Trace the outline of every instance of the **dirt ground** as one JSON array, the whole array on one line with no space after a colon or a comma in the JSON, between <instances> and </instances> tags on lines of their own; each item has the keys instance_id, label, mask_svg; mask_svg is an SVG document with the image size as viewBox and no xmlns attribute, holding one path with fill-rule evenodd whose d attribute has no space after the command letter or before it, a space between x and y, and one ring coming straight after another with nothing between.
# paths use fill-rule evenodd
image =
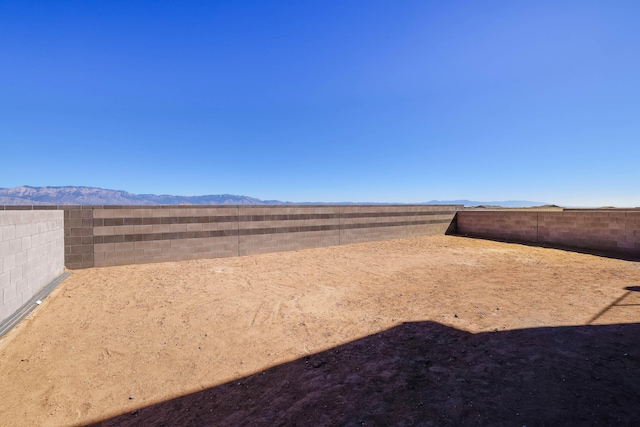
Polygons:
<instances>
[{"instance_id":1,"label":"dirt ground","mask_svg":"<svg viewBox=\"0 0 640 427\"><path fill-rule=\"evenodd\" d=\"M0 426L126 425L494 425L498 426L575 425L640 425L640 263L571 252L449 236L424 237L245 257L92 269L74 271L34 313L0 341Z\"/></svg>"}]
</instances>

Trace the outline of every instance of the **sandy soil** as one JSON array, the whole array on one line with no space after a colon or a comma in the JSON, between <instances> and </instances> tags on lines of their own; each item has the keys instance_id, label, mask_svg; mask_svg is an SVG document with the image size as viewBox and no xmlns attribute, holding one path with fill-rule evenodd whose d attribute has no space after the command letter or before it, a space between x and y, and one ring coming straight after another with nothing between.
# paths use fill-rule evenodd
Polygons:
<instances>
[{"instance_id":1,"label":"sandy soil","mask_svg":"<svg viewBox=\"0 0 640 427\"><path fill-rule=\"evenodd\" d=\"M74 271L35 312L0 342L0 424L4 426L130 425L639 425L640 417L640 263L569 252L449 236L426 237L245 257L81 270Z\"/></svg>"}]
</instances>

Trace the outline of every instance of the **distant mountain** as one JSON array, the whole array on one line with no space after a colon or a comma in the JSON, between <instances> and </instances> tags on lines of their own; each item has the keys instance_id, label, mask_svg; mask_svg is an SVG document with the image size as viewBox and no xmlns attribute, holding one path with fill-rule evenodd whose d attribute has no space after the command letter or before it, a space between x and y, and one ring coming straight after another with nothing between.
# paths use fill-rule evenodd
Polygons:
<instances>
[{"instance_id":1,"label":"distant mountain","mask_svg":"<svg viewBox=\"0 0 640 427\"><path fill-rule=\"evenodd\" d=\"M0 205L177 205L181 204L200 205L281 205L294 203L275 200L262 200L246 196L225 194L219 195L185 196L146 194L133 194L126 191L77 186L45 187L20 186L12 188L0 188ZM443 201L433 200L422 204L432 205L437 204L443 205L486 206L515 207L527 207L547 205L548 203L528 201L517 201L485 202L465 200ZM316 202L299 202L298 204L336 204L349 205L363 203L346 202L338 203ZM374 203L370 204L389 204L391 203Z\"/></svg>"},{"instance_id":2,"label":"distant mountain","mask_svg":"<svg viewBox=\"0 0 640 427\"><path fill-rule=\"evenodd\" d=\"M455 204L464 205L465 207L476 206L515 208L536 207L540 206L549 205L549 203L542 202L528 201L517 200L505 201L488 201L490 202L480 201L463 200L443 201L433 200L425 203L430 205L437 204L445 204L443 205Z\"/></svg>"},{"instance_id":3,"label":"distant mountain","mask_svg":"<svg viewBox=\"0 0 640 427\"><path fill-rule=\"evenodd\" d=\"M0 205L176 205L181 204L204 205L242 205L285 204L285 202L274 200L263 200L245 196L225 194L220 195L184 196L145 194L134 194L119 190L113 190L90 187L65 186L61 187L38 187L22 186L13 188L0 188Z\"/></svg>"}]
</instances>

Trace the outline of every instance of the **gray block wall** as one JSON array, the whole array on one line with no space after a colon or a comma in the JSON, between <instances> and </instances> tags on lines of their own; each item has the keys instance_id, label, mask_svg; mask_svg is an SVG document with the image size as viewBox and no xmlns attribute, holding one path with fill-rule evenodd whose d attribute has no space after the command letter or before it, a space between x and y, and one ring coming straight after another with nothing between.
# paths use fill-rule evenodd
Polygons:
<instances>
[{"instance_id":1,"label":"gray block wall","mask_svg":"<svg viewBox=\"0 0 640 427\"><path fill-rule=\"evenodd\" d=\"M6 319L16 311L41 289L62 274L64 270L64 224L63 211L55 210L19 210L13 211L1 210L0 218L0 322Z\"/></svg>"}]
</instances>

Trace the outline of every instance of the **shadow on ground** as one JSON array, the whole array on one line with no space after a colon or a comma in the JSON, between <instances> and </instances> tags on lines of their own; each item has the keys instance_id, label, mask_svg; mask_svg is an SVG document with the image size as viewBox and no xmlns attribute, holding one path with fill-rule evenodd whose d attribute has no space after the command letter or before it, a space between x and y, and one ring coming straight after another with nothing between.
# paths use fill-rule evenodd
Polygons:
<instances>
[{"instance_id":1,"label":"shadow on ground","mask_svg":"<svg viewBox=\"0 0 640 427\"><path fill-rule=\"evenodd\" d=\"M535 247L560 250L577 253L597 256L605 258L624 260L625 261L640 262L640 255L637 251L621 252L617 252L585 248L579 248L557 244L542 242L530 242L511 239L504 239L495 237L477 236L463 234L459 234L455 232L447 233L449 235L459 237L491 241L505 243L513 243L531 247Z\"/></svg>"},{"instance_id":2,"label":"shadow on ground","mask_svg":"<svg viewBox=\"0 0 640 427\"><path fill-rule=\"evenodd\" d=\"M473 334L432 322L404 323L388 330L224 384L150 406L100 422L96 426L152 425L156 426L257 425L401 425L446 426L472 425L487 426L640 425L640 324L542 328Z\"/></svg>"}]
</instances>

